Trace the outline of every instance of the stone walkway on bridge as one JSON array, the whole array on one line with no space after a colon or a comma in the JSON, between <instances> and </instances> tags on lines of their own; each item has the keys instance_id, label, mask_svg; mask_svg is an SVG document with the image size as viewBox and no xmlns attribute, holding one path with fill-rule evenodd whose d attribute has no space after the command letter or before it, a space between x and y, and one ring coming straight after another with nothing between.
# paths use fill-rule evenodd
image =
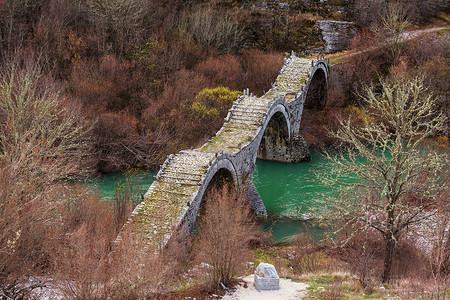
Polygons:
<instances>
[{"instance_id":1,"label":"stone walkway on bridge","mask_svg":"<svg viewBox=\"0 0 450 300\"><path fill-rule=\"evenodd\" d=\"M248 95L241 96L237 105L230 110L231 117L229 119L212 139L199 150L203 152L216 152L225 151L233 155L240 151L243 146L252 141L257 133L257 129L261 127L263 120L272 104L277 97L285 97L286 100L294 100L297 93L301 91L307 80L312 66L312 60L303 58L291 57L286 62L271 90L261 97L257 97Z\"/></svg>"}]
</instances>

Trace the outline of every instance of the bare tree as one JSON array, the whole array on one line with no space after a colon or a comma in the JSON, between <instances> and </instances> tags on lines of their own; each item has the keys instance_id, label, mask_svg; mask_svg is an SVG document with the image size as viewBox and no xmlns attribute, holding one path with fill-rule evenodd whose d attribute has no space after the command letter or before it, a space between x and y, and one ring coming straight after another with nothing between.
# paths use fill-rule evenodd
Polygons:
<instances>
[{"instance_id":1,"label":"bare tree","mask_svg":"<svg viewBox=\"0 0 450 300\"><path fill-rule=\"evenodd\" d=\"M0 125L0 160L5 164L11 167L12 177L24 175L37 179L44 178L46 183L50 183L61 178L84 172L80 167L84 157L84 151L88 146L87 133L89 129L86 122L80 114L78 109L70 109L73 104L66 99L53 79L43 74L39 63L26 58L25 63L16 60L6 65L0 75L0 115L5 116Z\"/></svg>"},{"instance_id":2,"label":"bare tree","mask_svg":"<svg viewBox=\"0 0 450 300\"><path fill-rule=\"evenodd\" d=\"M194 39L201 45L207 47L215 47L225 52L229 52L237 46L239 45L243 37L242 29L239 28L238 23L232 15L216 12L210 7L207 8L199 10L192 14L188 22L188 30Z\"/></svg>"},{"instance_id":3,"label":"bare tree","mask_svg":"<svg viewBox=\"0 0 450 300\"><path fill-rule=\"evenodd\" d=\"M391 63L395 65L399 63L400 56L401 56L404 49L404 45L403 40L406 27L410 24L408 20L406 11L403 7L398 4L390 4L387 8L385 13L381 18L381 26L375 30L381 41L385 43L386 50Z\"/></svg>"},{"instance_id":4,"label":"bare tree","mask_svg":"<svg viewBox=\"0 0 450 300\"><path fill-rule=\"evenodd\" d=\"M87 0L91 21L96 25L98 49L104 52L112 52L119 55L123 54L125 50L132 46L140 36L143 31L143 24L146 11L146 6L152 4L145 0Z\"/></svg>"},{"instance_id":5,"label":"bare tree","mask_svg":"<svg viewBox=\"0 0 450 300\"><path fill-rule=\"evenodd\" d=\"M61 192L68 191L61 188L60 179L84 172L80 166L83 159L83 152L88 143L86 136L87 128L75 111L71 111L60 91L51 80L42 73L40 64L32 60L21 61L17 59L4 66L0 74L0 246L0 295L6 290L15 297L26 294L30 289L18 289L21 276L29 275L37 265L45 265L48 260L49 253L48 248L44 249L44 244L60 222L57 212Z\"/></svg>"},{"instance_id":6,"label":"bare tree","mask_svg":"<svg viewBox=\"0 0 450 300\"><path fill-rule=\"evenodd\" d=\"M250 209L246 203L226 186L221 190L213 190L209 194L203 201L207 201L205 211L200 222L200 230L198 249L198 257L200 261L205 262L212 266L211 277L211 282L215 287L219 287L219 283L228 284L241 268L246 255L245 254L248 247L248 243L254 232L254 227L249 220Z\"/></svg>"},{"instance_id":7,"label":"bare tree","mask_svg":"<svg viewBox=\"0 0 450 300\"><path fill-rule=\"evenodd\" d=\"M408 80L381 81L382 95L377 95L372 88L366 88L367 96L364 100L366 105L363 109L366 116L362 125L355 127L351 119L340 122L341 128L331 135L347 146L339 155L327 154L327 158L334 164L332 171L323 176L326 183L336 188L341 193L338 197L327 199L325 205L329 208L327 217L345 220L346 224L356 226L357 230L372 230L381 234L385 244L384 270L382 276L383 283L391 280L391 270L394 252L399 239L409 226L429 218L437 212L433 208L438 201L439 192L448 188L445 178L448 171L448 153L439 153L427 147L425 142L427 138L439 133L445 123L445 117L435 111L435 99L424 86L422 77ZM357 176L355 181L348 178Z\"/></svg>"}]
</instances>

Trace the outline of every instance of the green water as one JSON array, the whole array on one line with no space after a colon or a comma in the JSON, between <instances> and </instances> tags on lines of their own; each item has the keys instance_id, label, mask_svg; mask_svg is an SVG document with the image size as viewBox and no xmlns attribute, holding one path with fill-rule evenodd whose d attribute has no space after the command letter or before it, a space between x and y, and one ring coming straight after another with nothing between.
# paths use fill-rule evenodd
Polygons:
<instances>
[{"instance_id":1,"label":"green water","mask_svg":"<svg viewBox=\"0 0 450 300\"><path fill-rule=\"evenodd\" d=\"M110 199L114 194L116 188L120 185L124 185L128 177L131 181L135 189L140 193L145 194L152 183L153 179L154 173L150 172L134 172L130 173L111 173L102 175L92 179L92 180L88 183L101 193L104 198Z\"/></svg>"},{"instance_id":2,"label":"green water","mask_svg":"<svg viewBox=\"0 0 450 300\"><path fill-rule=\"evenodd\" d=\"M329 188L317 181L313 171L319 169L326 171L329 164L318 152L312 152L312 161L300 163L291 164L268 161L257 160L253 177L254 183L260 194L269 214L268 220L262 223L263 229L272 231L273 237L276 241L284 240L295 234L302 232L306 232L311 235L319 238L325 230L312 226L310 222L289 218L290 217L297 217L306 212L309 207L314 204L314 200L329 192ZM123 173L117 173L100 176L91 183L103 194L105 198L110 198L114 193L116 186L125 182L126 175ZM140 182L139 186L139 190L144 194L153 181L153 173L140 174L132 173L133 182Z\"/></svg>"},{"instance_id":3,"label":"green water","mask_svg":"<svg viewBox=\"0 0 450 300\"><path fill-rule=\"evenodd\" d=\"M325 230L311 224L311 222L300 220L297 217L308 211L311 206L317 205L314 200L319 199L325 195L330 193L330 189L319 181L316 177L313 172L320 169L323 173L329 168L330 162L324 159L319 152L311 152L312 161L292 164L269 161L258 160L254 171L253 180L256 187L259 192L267 210L269 217L267 221L263 222L263 226L265 230L271 230L274 240L279 241L287 239L293 235L300 233L305 233L316 238L320 238L324 235Z\"/></svg>"}]
</instances>

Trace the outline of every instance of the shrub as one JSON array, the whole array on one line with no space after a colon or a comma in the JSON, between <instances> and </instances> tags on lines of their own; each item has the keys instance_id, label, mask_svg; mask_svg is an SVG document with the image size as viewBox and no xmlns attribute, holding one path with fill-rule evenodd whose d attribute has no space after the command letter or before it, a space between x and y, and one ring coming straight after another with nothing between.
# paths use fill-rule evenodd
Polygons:
<instances>
[{"instance_id":1,"label":"shrub","mask_svg":"<svg viewBox=\"0 0 450 300\"><path fill-rule=\"evenodd\" d=\"M70 84L75 96L79 98L85 106L92 110L92 114L108 111L119 112L125 110L138 117L145 108L145 104L139 94L145 84L139 71L135 73L133 64L125 60L119 59L112 55L108 55L101 58L100 62L92 61L81 61L75 64L73 68L70 80Z\"/></svg>"},{"instance_id":2,"label":"shrub","mask_svg":"<svg viewBox=\"0 0 450 300\"><path fill-rule=\"evenodd\" d=\"M157 99L151 98L147 100L149 104L143 115L143 122L149 132L155 132L162 131L169 141L165 144L163 157L171 153L177 152L181 149L196 145L203 135L203 131L198 132L196 126L194 129L188 117L188 113L190 106L195 100L196 95L203 89L210 85L208 80L203 76L193 71L183 69L174 73L170 82L166 83L163 92Z\"/></svg>"},{"instance_id":3,"label":"shrub","mask_svg":"<svg viewBox=\"0 0 450 300\"><path fill-rule=\"evenodd\" d=\"M215 287L219 287L219 283L229 284L232 278L240 272L243 268L243 264L247 255L248 243L252 237L254 229L253 223L249 220L250 208L241 197L232 192L227 186L220 190L213 190L201 201L206 201L204 214L199 222L199 231L197 249L198 253L197 257L200 262L205 262L212 266L212 270L210 274L210 282Z\"/></svg>"},{"instance_id":4,"label":"shrub","mask_svg":"<svg viewBox=\"0 0 450 300\"><path fill-rule=\"evenodd\" d=\"M271 87L271 85L276 79L283 64L283 56L277 53L271 52L266 53L260 50L250 50L242 54L242 64L244 71L244 77L242 86L249 89L253 94L262 95L264 91L268 91Z\"/></svg>"},{"instance_id":5,"label":"shrub","mask_svg":"<svg viewBox=\"0 0 450 300\"><path fill-rule=\"evenodd\" d=\"M206 124L222 123L222 119L226 114L228 110L232 105L233 101L237 99L239 95L239 91L232 91L228 88L223 86L211 89L203 89L196 97L190 108L190 112L191 118Z\"/></svg>"},{"instance_id":6,"label":"shrub","mask_svg":"<svg viewBox=\"0 0 450 300\"><path fill-rule=\"evenodd\" d=\"M188 30L194 39L201 45L205 47L214 47L224 52L229 52L238 46L242 39L242 31L234 17L226 13L213 11L212 7L207 7L198 10L191 15L188 24Z\"/></svg>"},{"instance_id":7,"label":"shrub","mask_svg":"<svg viewBox=\"0 0 450 300\"><path fill-rule=\"evenodd\" d=\"M242 67L237 57L233 55L228 54L215 57L211 57L197 65L195 70L207 78L211 80L214 84L228 87L231 89L241 90L245 88L242 81L243 73Z\"/></svg>"},{"instance_id":8,"label":"shrub","mask_svg":"<svg viewBox=\"0 0 450 300\"><path fill-rule=\"evenodd\" d=\"M296 274L301 274L313 272L314 273L322 271L329 269L330 265L331 258L322 250L325 248L306 234L300 234L295 236L294 243L294 252L293 259L290 260L290 264Z\"/></svg>"}]
</instances>

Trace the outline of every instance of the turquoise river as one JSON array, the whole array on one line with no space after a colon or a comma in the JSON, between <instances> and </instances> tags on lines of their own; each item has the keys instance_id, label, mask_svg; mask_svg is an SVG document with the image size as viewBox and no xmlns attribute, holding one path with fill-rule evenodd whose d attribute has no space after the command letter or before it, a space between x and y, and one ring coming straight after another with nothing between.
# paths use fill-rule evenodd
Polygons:
<instances>
[{"instance_id":1,"label":"turquoise river","mask_svg":"<svg viewBox=\"0 0 450 300\"><path fill-rule=\"evenodd\" d=\"M298 218L302 214L306 212L308 208L314 205L314 200L329 193L329 188L320 183L315 176L314 171L319 170L324 173L330 166L328 161L323 158L321 154L317 152L312 152L312 161L292 164L258 160L256 164L253 177L254 183L258 190L269 214L269 218L261 224L265 230L271 230L275 241L281 241L290 237L295 234L306 231L311 235L319 238L322 234L323 230L311 225L309 221L304 221ZM126 175L121 173L103 175L94 180L93 184L102 193L105 198L111 198L117 185L125 181ZM153 173L148 173L139 175L139 180L133 180L140 182L140 189L143 194L153 182Z\"/></svg>"}]
</instances>

